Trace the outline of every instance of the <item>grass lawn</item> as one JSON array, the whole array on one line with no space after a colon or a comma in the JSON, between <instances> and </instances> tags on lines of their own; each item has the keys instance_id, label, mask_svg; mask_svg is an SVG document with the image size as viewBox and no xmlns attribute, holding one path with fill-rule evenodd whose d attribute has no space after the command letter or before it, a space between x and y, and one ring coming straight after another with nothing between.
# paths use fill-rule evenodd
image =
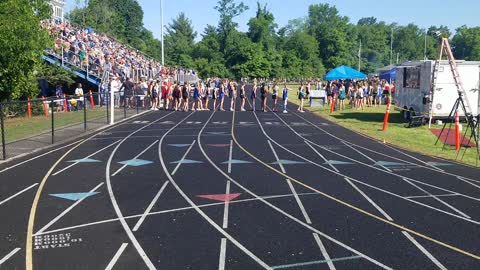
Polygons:
<instances>
[{"instance_id":1,"label":"grass lawn","mask_svg":"<svg viewBox=\"0 0 480 270\"><path fill-rule=\"evenodd\" d=\"M346 101L347 110L341 111L337 111L330 113L328 107L321 107L309 108L307 101L305 108L323 117L340 125L380 141L384 139L388 143L415 152L457 161L463 163L476 166L477 162L477 153L475 148L468 148L462 161L461 158L465 149L464 147L460 151L459 158L456 160L457 154L453 146L446 146L444 151L442 148L444 144L440 141L436 146L435 144L437 137L428 129L428 125L414 128L405 128L406 124L399 111L391 110L387 131L381 131L386 107L384 104L379 107L367 107L363 110L349 109ZM298 85L289 85L289 102L299 104L297 93ZM435 128L440 128L443 126L432 126Z\"/></svg>"},{"instance_id":2,"label":"grass lawn","mask_svg":"<svg viewBox=\"0 0 480 270\"><path fill-rule=\"evenodd\" d=\"M51 115L47 116L34 116L30 119L23 117L9 118L5 120L5 139L7 143L21 139L26 138L46 132L51 132ZM80 111L64 113L65 112L54 113L55 129L84 122L84 111L78 110ZM106 111L105 106L101 108L91 109L87 109L87 122L97 118L106 117Z\"/></svg>"}]
</instances>

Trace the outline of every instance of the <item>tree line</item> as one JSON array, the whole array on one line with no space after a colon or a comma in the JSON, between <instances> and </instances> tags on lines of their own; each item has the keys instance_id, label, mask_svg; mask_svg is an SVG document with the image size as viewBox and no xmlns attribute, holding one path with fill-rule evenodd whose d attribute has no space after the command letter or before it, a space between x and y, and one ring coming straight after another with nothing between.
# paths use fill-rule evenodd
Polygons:
<instances>
[{"instance_id":1,"label":"tree line","mask_svg":"<svg viewBox=\"0 0 480 270\"><path fill-rule=\"evenodd\" d=\"M414 24L402 25L380 21L374 17L365 17L354 23L333 5L325 4L313 4L305 8L306 16L290 20L286 26L279 26L268 6L257 3L256 7L250 7L236 0L219 0L214 8L219 18L217 25L207 25L201 33L194 32L192 21L183 13L178 14L166 27L165 44L166 65L193 68L204 78L210 77L305 78L322 77L326 71L340 65L347 65L357 68L360 43L361 41L361 71L372 74L378 68L392 63L424 59L424 45L426 37L426 58L437 59L437 48L440 37L450 37L455 57L466 60L480 60L480 27L463 26L455 30L454 34L445 26L434 26L424 29ZM54 80L67 80L70 75L44 65L41 56L45 48L52 47L54 41L39 25L40 21L52 15L46 0L4 0L0 4L0 100L25 98L38 92L38 79L43 76ZM156 59L161 60L161 44L143 24L143 10L136 0L90 0L83 6L78 5L66 17L76 25L94 28L138 49ZM256 8L256 13L248 22L248 32L239 31L235 20L250 8ZM62 74L59 79L55 74Z\"/></svg>"},{"instance_id":2,"label":"tree line","mask_svg":"<svg viewBox=\"0 0 480 270\"><path fill-rule=\"evenodd\" d=\"M480 27L469 28L465 26L458 28L453 36L450 29L442 25L424 29L414 24L402 25L380 21L374 17L365 17L354 23L347 16L343 16L336 7L328 4L312 4L306 8L304 17L290 20L288 24L281 27L276 23L274 14L270 11L268 6L257 3L255 16L248 21L248 32L240 32L234 18L241 16L249 7L235 0L219 0L214 8L218 14L218 25L207 25L202 33L195 32L192 21L182 12L166 26L165 47L165 58L168 65L194 68L203 77L225 77L306 78L321 77L329 70L340 65L348 65L357 68L360 54L361 72L370 73L389 64L410 60L437 59L438 44L441 37L451 37L455 56L460 59L471 60L480 60ZM136 0L91 0L87 7L74 9L69 16L71 20L81 25L93 27L100 31L106 32L160 60L161 46L159 40L154 39L152 33L143 27L143 11Z\"/></svg>"}]
</instances>

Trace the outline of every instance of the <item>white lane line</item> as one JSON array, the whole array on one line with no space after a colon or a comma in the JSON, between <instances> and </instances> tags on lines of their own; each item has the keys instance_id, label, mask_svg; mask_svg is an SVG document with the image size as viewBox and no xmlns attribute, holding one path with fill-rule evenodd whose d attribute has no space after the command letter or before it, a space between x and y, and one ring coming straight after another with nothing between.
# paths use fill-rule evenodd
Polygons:
<instances>
[{"instance_id":1,"label":"white lane line","mask_svg":"<svg viewBox=\"0 0 480 270\"><path fill-rule=\"evenodd\" d=\"M438 195L428 195L412 196L405 196L405 198L413 199L416 198L430 198L434 196L435 197L444 197L455 196L459 196L459 194L442 194Z\"/></svg>"},{"instance_id":2,"label":"white lane line","mask_svg":"<svg viewBox=\"0 0 480 270\"><path fill-rule=\"evenodd\" d=\"M303 215L307 224L312 224L311 220L309 216L294 187L290 180L291 179L286 179L288 185ZM267 140L268 143L276 159L278 164L280 167L282 172L286 174L286 171L283 165L280 161L279 157L269 140Z\"/></svg>"},{"instance_id":3,"label":"white lane line","mask_svg":"<svg viewBox=\"0 0 480 270\"><path fill-rule=\"evenodd\" d=\"M477 198L473 197L457 192L430 184L401 175L394 172L385 171L381 169L376 166L365 163L362 162L344 155L330 150L312 141L305 138L303 139L309 142L313 145L321 148L329 152L354 162L388 174L393 175L403 180L407 179L411 182L413 182L426 186L434 188L447 192L459 194L459 196L463 196L463 197L478 201L480 201L480 198ZM298 155L299 157L300 158L311 163L314 161L309 161L309 160L303 157Z\"/></svg>"},{"instance_id":4,"label":"white lane line","mask_svg":"<svg viewBox=\"0 0 480 270\"><path fill-rule=\"evenodd\" d=\"M0 173L2 173L6 171L14 168L29 162L39 158L47 155L58 151L71 146L80 142L77 141L72 143L71 143L55 149L34 157L18 163L14 165L8 167L1 170L0 169Z\"/></svg>"},{"instance_id":5,"label":"white lane line","mask_svg":"<svg viewBox=\"0 0 480 270\"><path fill-rule=\"evenodd\" d=\"M87 198L88 197L85 197L81 199L72 204L71 206L66 209L60 214L52 220L42 228L33 235L35 235L39 234L46 230L47 229L65 215L70 211L76 206L82 202L83 200ZM94 192L104 184L102 181L100 184L99 184L91 190L88 192Z\"/></svg>"},{"instance_id":6,"label":"white lane line","mask_svg":"<svg viewBox=\"0 0 480 270\"><path fill-rule=\"evenodd\" d=\"M403 178L404 181L415 187L419 190L423 192L427 195L431 196L431 197L452 210L456 212L460 215L466 218L471 219L471 217L461 211L449 204L445 202L431 193L424 189L412 182L407 179L408 178Z\"/></svg>"},{"instance_id":7,"label":"white lane line","mask_svg":"<svg viewBox=\"0 0 480 270\"><path fill-rule=\"evenodd\" d=\"M105 150L119 142L121 140L117 140L111 144L83 158L81 159L86 159L91 157ZM52 176L55 176L68 169L76 165L82 161L79 161L81 160L77 161L54 173Z\"/></svg>"},{"instance_id":8,"label":"white lane line","mask_svg":"<svg viewBox=\"0 0 480 270\"><path fill-rule=\"evenodd\" d=\"M181 165L184 159L185 159L192 148L196 141L197 140L194 140L189 147L180 160L175 167L171 174L171 175L175 175L176 172Z\"/></svg>"},{"instance_id":9,"label":"white lane line","mask_svg":"<svg viewBox=\"0 0 480 270\"><path fill-rule=\"evenodd\" d=\"M119 218L114 218L93 222L81 224L43 232L35 235L34 236L54 233L57 232L70 230L80 228L103 224L113 222L119 221ZM165 210L152 212L148 213L147 216L153 215L157 215L176 212L185 211L195 209L191 206L185 207ZM282 195L262 196L261 198L268 200L273 199L284 198L294 196L291 194ZM199 208L203 208L224 205L224 202L216 202L218 203L213 203L198 205ZM248 199L244 199L232 201L231 200L230 204L242 203L244 202L257 201L257 198L250 198ZM137 218L142 216L142 214L135 214L137 215L126 216L123 218L128 219L132 219ZM308 193L300 193L299 196L315 195L316 196L320 194L313 192Z\"/></svg>"},{"instance_id":10,"label":"white lane line","mask_svg":"<svg viewBox=\"0 0 480 270\"><path fill-rule=\"evenodd\" d=\"M236 246L243 252L252 259L265 269L272 269L267 264L244 246L228 233L220 226L213 221L207 214L200 209L200 207L193 202L178 185L173 178L166 167L162 152L162 144L167 134L173 130L185 120L184 119L174 126L161 137L159 144L158 155L163 169L170 181L177 191L194 210L206 221L220 233L231 242ZM197 136L197 140L200 148L205 157L204 150L200 143L201 134L204 130L211 119L215 114L215 110L207 120ZM215 168L219 169L223 175L228 175L215 164ZM212 162L210 158L208 162Z\"/></svg>"},{"instance_id":11,"label":"white lane line","mask_svg":"<svg viewBox=\"0 0 480 270\"><path fill-rule=\"evenodd\" d=\"M1 205L14 198L21 194L38 185L40 183L36 183L16 193L5 199L1 201L0 200L0 205Z\"/></svg>"},{"instance_id":12,"label":"white lane line","mask_svg":"<svg viewBox=\"0 0 480 270\"><path fill-rule=\"evenodd\" d=\"M393 221L393 219L378 205L368 196L357 186L347 177L344 177L345 181L351 186L361 195L376 209L386 218L390 221ZM328 162L325 157L318 152L311 144L306 141L305 140L305 144L306 144L316 153L332 167L336 172L340 173L340 169L339 171L333 164L328 163Z\"/></svg>"},{"instance_id":13,"label":"white lane line","mask_svg":"<svg viewBox=\"0 0 480 270\"><path fill-rule=\"evenodd\" d=\"M283 173L286 173L286 171L282 163L281 163L279 158L270 141L271 140L267 140L267 142L271 149L275 157L280 168Z\"/></svg>"},{"instance_id":14,"label":"white lane line","mask_svg":"<svg viewBox=\"0 0 480 270\"><path fill-rule=\"evenodd\" d=\"M152 147L159 141L157 140L156 140L141 152L132 159L136 159L138 158L142 155ZM125 165L121 165L123 166L121 167L116 171L112 174L112 177L117 175L120 172L126 167L129 165L127 164L123 164Z\"/></svg>"},{"instance_id":15,"label":"white lane line","mask_svg":"<svg viewBox=\"0 0 480 270\"><path fill-rule=\"evenodd\" d=\"M247 193L254 197L258 199L263 203L284 216L308 229L319 234L319 235L348 250L360 256L374 264L384 269L392 270L392 268L355 249L332 237L320 231L309 224L308 224L288 213L264 199L259 196L236 181L217 166L206 153L200 142L201 131L198 137L199 145L201 151L204 156L215 169L236 185ZM264 133L269 139L273 141L270 137ZM258 121L259 121L255 113L254 114ZM274 141L278 146L279 144Z\"/></svg>"},{"instance_id":16,"label":"white lane line","mask_svg":"<svg viewBox=\"0 0 480 270\"><path fill-rule=\"evenodd\" d=\"M146 128L160 121L166 117L174 113L175 112L171 112L154 121L134 131L125 137L120 143L116 145L115 149L111 153L106 165L105 174L108 191L109 197L116 214L125 232L137 251L140 256L146 265L150 270L156 270L156 268L151 261L134 235L129 226L126 222L122 212L119 207L114 194L111 182L111 174L110 170L113 157L122 144L132 136Z\"/></svg>"},{"instance_id":17,"label":"white lane line","mask_svg":"<svg viewBox=\"0 0 480 270\"><path fill-rule=\"evenodd\" d=\"M475 180L470 179L463 177L457 176L457 179L466 183L480 189L480 185L479 185L472 183L473 182L475 182ZM470 182L471 180L472 182Z\"/></svg>"},{"instance_id":18,"label":"white lane line","mask_svg":"<svg viewBox=\"0 0 480 270\"><path fill-rule=\"evenodd\" d=\"M124 251L125 249L128 245L128 243L123 243L117 251L114 256L109 263L105 269L106 270L112 270L114 266Z\"/></svg>"},{"instance_id":19,"label":"white lane line","mask_svg":"<svg viewBox=\"0 0 480 270\"><path fill-rule=\"evenodd\" d=\"M378 205L368 196L359 188L347 177L343 178L359 193L378 211L386 218L390 221L393 221L393 219Z\"/></svg>"},{"instance_id":20,"label":"white lane line","mask_svg":"<svg viewBox=\"0 0 480 270\"><path fill-rule=\"evenodd\" d=\"M404 155L420 162L424 164L427 166L431 167L440 172L445 172L444 170L439 168L420 159L406 153L402 151L390 146L386 144L382 144L383 146L393 150Z\"/></svg>"},{"instance_id":21,"label":"white lane line","mask_svg":"<svg viewBox=\"0 0 480 270\"><path fill-rule=\"evenodd\" d=\"M137 222L133 229L134 232L137 231L145 219L147 215L148 215L158 199L163 192L168 183L168 181L165 181L161 188L142 215L140 219Z\"/></svg>"},{"instance_id":22,"label":"white lane line","mask_svg":"<svg viewBox=\"0 0 480 270\"><path fill-rule=\"evenodd\" d=\"M355 148L351 145L342 141L342 143L353 150L369 160L375 164L377 163L377 161L363 153L357 149ZM379 164L377 165L383 168L383 169L387 171L392 172L389 168L383 165Z\"/></svg>"},{"instance_id":23,"label":"white lane line","mask_svg":"<svg viewBox=\"0 0 480 270\"><path fill-rule=\"evenodd\" d=\"M4 263L11 257L17 253L21 248L16 248L14 249L9 253L1 259L0 260L0 266Z\"/></svg>"},{"instance_id":24,"label":"white lane line","mask_svg":"<svg viewBox=\"0 0 480 270\"><path fill-rule=\"evenodd\" d=\"M288 185L291 190L298 205L304 217L307 224L312 224L311 220L307 212L294 187L290 179L286 179Z\"/></svg>"},{"instance_id":25,"label":"white lane line","mask_svg":"<svg viewBox=\"0 0 480 270\"><path fill-rule=\"evenodd\" d=\"M230 140L229 158L228 163L228 171L229 175L231 172L231 168L232 162L231 164L233 152L233 142L234 141Z\"/></svg>"},{"instance_id":26,"label":"white lane line","mask_svg":"<svg viewBox=\"0 0 480 270\"><path fill-rule=\"evenodd\" d=\"M225 269L226 253L226 248L227 240L226 238L222 238L221 241L220 251L219 260L219 265L218 269L220 270L224 270Z\"/></svg>"},{"instance_id":27,"label":"white lane line","mask_svg":"<svg viewBox=\"0 0 480 270\"><path fill-rule=\"evenodd\" d=\"M312 146L309 142L305 140L304 143L312 149L316 154L322 158L324 162L328 165L334 170L338 173L340 172L337 168L326 159L319 151Z\"/></svg>"},{"instance_id":28,"label":"white lane line","mask_svg":"<svg viewBox=\"0 0 480 270\"><path fill-rule=\"evenodd\" d=\"M367 151L374 153L400 161L413 165L430 170L443 174L451 176L463 178L464 180L479 181L473 179L444 171L439 171L429 166L425 166L415 163L399 158L391 156L359 145L355 145L355 146L364 150ZM313 126L317 129L338 140L349 144L354 144L346 140L340 138L328 132L322 128L298 114L294 113L296 116L302 119ZM429 184L423 183L427 186ZM480 189L480 186L476 187ZM440 189L442 189L439 187L435 187ZM382 170L378 168L377 168L375 169Z\"/></svg>"},{"instance_id":29,"label":"white lane line","mask_svg":"<svg viewBox=\"0 0 480 270\"><path fill-rule=\"evenodd\" d=\"M227 227L228 229L228 225L229 209L229 201L227 200L225 200L224 210L223 223L222 228L226 229ZM226 186L226 191L227 197L230 193L230 181L227 181Z\"/></svg>"},{"instance_id":30,"label":"white lane line","mask_svg":"<svg viewBox=\"0 0 480 270\"><path fill-rule=\"evenodd\" d=\"M412 237L411 235L404 231L401 232L407 237L408 241L409 240L423 253L436 265L441 269L445 269L443 265L431 254ZM353 187L371 204L386 218L390 221L394 220L379 206L369 197L360 189L355 185L352 183L348 177L343 178ZM311 147L305 140L305 142L313 149L312 145ZM340 171L338 170L334 167L335 168L338 173ZM296 133L292 128L290 129ZM281 121L283 121L282 118Z\"/></svg>"},{"instance_id":31,"label":"white lane line","mask_svg":"<svg viewBox=\"0 0 480 270\"><path fill-rule=\"evenodd\" d=\"M319 236L317 233L313 233L314 238L316 242L319 247L324 258L327 263L330 270L336 270L335 266L334 266L333 262Z\"/></svg>"},{"instance_id":32,"label":"white lane line","mask_svg":"<svg viewBox=\"0 0 480 270\"><path fill-rule=\"evenodd\" d=\"M352 181L386 193L390 195L410 202L445 214L472 223L480 225L480 222L457 215L413 200L404 197L389 191L376 187L343 174L328 168L290 150L274 140L266 133L257 116L254 114L256 118L260 128L265 136L273 142L279 147L299 158L318 167L337 175L343 177L348 177ZM397 174L386 172L378 168L365 164L365 166L369 166L386 173L395 175ZM450 190L437 187L435 188L442 190L446 192L456 193ZM330 152L335 153L323 147L310 141L309 142ZM416 180L409 179L409 180L418 182L428 186L436 187ZM475 200L480 200L460 193L457 193L463 196ZM347 159L357 162L356 160L350 158L343 155L339 155Z\"/></svg>"},{"instance_id":33,"label":"white lane line","mask_svg":"<svg viewBox=\"0 0 480 270\"><path fill-rule=\"evenodd\" d=\"M473 182L480 183L480 180L476 180L463 177L459 176L457 176L457 178L461 178L465 180L472 181Z\"/></svg>"},{"instance_id":34,"label":"white lane line","mask_svg":"<svg viewBox=\"0 0 480 270\"><path fill-rule=\"evenodd\" d=\"M402 232L415 246L431 260L439 269L443 270L447 270L447 268L443 265L428 251L419 243L407 232L403 231Z\"/></svg>"}]
</instances>

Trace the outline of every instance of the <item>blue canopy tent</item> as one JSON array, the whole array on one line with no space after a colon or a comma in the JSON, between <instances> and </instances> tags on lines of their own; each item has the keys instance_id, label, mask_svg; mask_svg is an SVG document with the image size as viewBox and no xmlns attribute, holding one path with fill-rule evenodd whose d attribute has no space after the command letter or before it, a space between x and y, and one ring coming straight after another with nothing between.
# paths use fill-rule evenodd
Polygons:
<instances>
[{"instance_id":1,"label":"blue canopy tent","mask_svg":"<svg viewBox=\"0 0 480 270\"><path fill-rule=\"evenodd\" d=\"M329 81L334 80L356 79L367 79L367 75L347 66L341 66L332 70L327 74L326 74L324 78Z\"/></svg>"},{"instance_id":2,"label":"blue canopy tent","mask_svg":"<svg viewBox=\"0 0 480 270\"><path fill-rule=\"evenodd\" d=\"M396 78L396 69L394 68L380 74L379 77L381 80L385 80L389 81L397 79Z\"/></svg>"}]
</instances>

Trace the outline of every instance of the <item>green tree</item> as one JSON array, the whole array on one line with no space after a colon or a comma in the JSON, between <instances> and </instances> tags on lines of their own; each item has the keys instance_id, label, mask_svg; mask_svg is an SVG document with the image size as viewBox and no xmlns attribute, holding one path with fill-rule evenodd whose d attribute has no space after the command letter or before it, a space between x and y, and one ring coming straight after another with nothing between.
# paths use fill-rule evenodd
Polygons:
<instances>
[{"instance_id":1,"label":"green tree","mask_svg":"<svg viewBox=\"0 0 480 270\"><path fill-rule=\"evenodd\" d=\"M377 18L372 17L364 18L359 20L355 29L358 40L361 40L362 44L362 62L364 63L361 70L371 74L376 69L389 64L390 54L390 41L391 27L384 22L377 22Z\"/></svg>"},{"instance_id":2,"label":"green tree","mask_svg":"<svg viewBox=\"0 0 480 270\"><path fill-rule=\"evenodd\" d=\"M229 37L233 30L235 30L238 25L237 23L233 21L234 18L240 15L245 11L248 10L248 6L246 6L242 1L238 4L235 3L235 0L219 0L215 9L220 13L220 19L218 27L218 31L220 35L219 39L220 41L221 49L224 54L227 49L227 42Z\"/></svg>"},{"instance_id":3,"label":"green tree","mask_svg":"<svg viewBox=\"0 0 480 270\"><path fill-rule=\"evenodd\" d=\"M50 16L51 10L47 2L43 0L32 1L28 0L3 0L0 4L0 100L26 98L27 96L34 97L38 92L37 74L40 69L40 65L43 61L41 57L44 49L53 46L53 39L51 39L47 31L40 26L40 21Z\"/></svg>"},{"instance_id":4,"label":"green tree","mask_svg":"<svg viewBox=\"0 0 480 270\"><path fill-rule=\"evenodd\" d=\"M193 66L193 60L191 56L193 48L195 38L197 34L193 29L193 26L191 20L187 18L185 14L182 12L167 26L165 40L166 63L170 65L180 65L184 67L189 67Z\"/></svg>"},{"instance_id":5,"label":"green tree","mask_svg":"<svg viewBox=\"0 0 480 270\"><path fill-rule=\"evenodd\" d=\"M409 24L406 26L399 26L394 29L393 47L395 52L398 52L402 61L411 60L424 60L424 46L425 30L420 28L414 24Z\"/></svg>"},{"instance_id":6,"label":"green tree","mask_svg":"<svg viewBox=\"0 0 480 270\"><path fill-rule=\"evenodd\" d=\"M344 16L340 16L338 11L335 6L331 6L328 4L316 4L309 6L307 24L309 33L317 39L319 43L319 53L326 67L330 69L342 64L350 65L354 62L351 48L353 47L349 35L349 18Z\"/></svg>"},{"instance_id":7,"label":"green tree","mask_svg":"<svg viewBox=\"0 0 480 270\"><path fill-rule=\"evenodd\" d=\"M454 56L459 59L470 61L480 61L480 27L475 27L469 28L466 26L462 26L456 30L456 33L453 37L452 41L452 45L454 48Z\"/></svg>"},{"instance_id":8,"label":"green tree","mask_svg":"<svg viewBox=\"0 0 480 270\"><path fill-rule=\"evenodd\" d=\"M248 23L249 28L248 35L253 42L262 44L265 50L267 50L275 47L275 29L277 28L277 24L275 23L275 19L272 13L268 10L266 4L263 8L258 1L257 3L257 9L256 16L250 19Z\"/></svg>"}]
</instances>

